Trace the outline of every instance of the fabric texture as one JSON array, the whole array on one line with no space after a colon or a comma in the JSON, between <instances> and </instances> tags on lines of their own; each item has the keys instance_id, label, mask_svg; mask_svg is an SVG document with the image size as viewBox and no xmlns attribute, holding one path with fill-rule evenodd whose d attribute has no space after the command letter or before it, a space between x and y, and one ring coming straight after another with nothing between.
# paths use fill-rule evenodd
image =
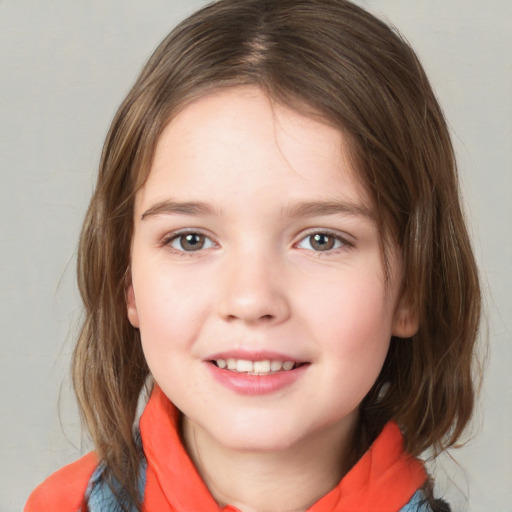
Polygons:
<instances>
[{"instance_id":1,"label":"fabric texture","mask_svg":"<svg viewBox=\"0 0 512 512\"><path fill-rule=\"evenodd\" d=\"M181 443L179 435L179 413L159 388L155 388L140 420L140 431L145 457L140 485L144 497L143 508L145 512L239 512L232 506L219 507L211 495ZM370 448L334 489L325 495L310 508L309 512L428 512L429 508L423 508L424 496L419 491L427 477L422 463L404 453L402 436L397 424L389 422ZM94 454L90 454L75 463L62 469L44 482L32 493L23 512L79 512L86 491L89 497L90 512L114 512L116 508L112 493L106 485L99 485L102 468Z\"/></svg>"},{"instance_id":2,"label":"fabric texture","mask_svg":"<svg viewBox=\"0 0 512 512\"><path fill-rule=\"evenodd\" d=\"M102 479L102 475L105 469L105 465L101 462L94 472L88 484L85 494L89 512L115 512L120 508L114 490L110 488L108 484ZM138 483L138 489L140 497L143 498L144 496L146 480L146 473L147 465L145 457L141 462L140 467L140 471ZM136 506L132 503L126 503L124 512L137 512ZM114 481L114 487L115 491L120 491L120 485Z\"/></svg>"},{"instance_id":3,"label":"fabric texture","mask_svg":"<svg viewBox=\"0 0 512 512\"><path fill-rule=\"evenodd\" d=\"M30 496L24 508L24 512L75 512L80 509L88 484L88 482L99 462L95 453L91 452L73 463L62 468L58 471L50 476L35 489Z\"/></svg>"},{"instance_id":4,"label":"fabric texture","mask_svg":"<svg viewBox=\"0 0 512 512\"><path fill-rule=\"evenodd\" d=\"M417 490L414 494L409 502L402 508L401 508L399 512L430 512L432 510L428 504L424 492L421 490Z\"/></svg>"}]
</instances>

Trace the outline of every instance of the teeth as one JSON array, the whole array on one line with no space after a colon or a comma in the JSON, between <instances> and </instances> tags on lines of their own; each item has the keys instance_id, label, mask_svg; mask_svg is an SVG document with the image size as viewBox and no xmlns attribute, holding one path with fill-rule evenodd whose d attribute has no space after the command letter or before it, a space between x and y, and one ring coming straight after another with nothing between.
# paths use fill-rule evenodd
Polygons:
<instances>
[{"instance_id":1,"label":"teeth","mask_svg":"<svg viewBox=\"0 0 512 512\"><path fill-rule=\"evenodd\" d=\"M255 361L253 364L253 371L259 373L266 373L270 372L271 368L271 364L269 360L265 360L261 361Z\"/></svg>"},{"instance_id":2,"label":"teeth","mask_svg":"<svg viewBox=\"0 0 512 512\"><path fill-rule=\"evenodd\" d=\"M252 362L247 360L239 359L236 363L236 371L239 372L252 372L253 370L253 364Z\"/></svg>"},{"instance_id":3,"label":"teeth","mask_svg":"<svg viewBox=\"0 0 512 512\"><path fill-rule=\"evenodd\" d=\"M283 370L288 371L294 368L295 364L293 361L272 361L268 360L252 361L242 359L228 358L226 359L219 359L215 361L217 366L222 369L226 369L242 373L247 373L259 375L263 375Z\"/></svg>"},{"instance_id":4,"label":"teeth","mask_svg":"<svg viewBox=\"0 0 512 512\"><path fill-rule=\"evenodd\" d=\"M272 361L270 367L271 365L271 371L279 371L281 370L283 365L282 361Z\"/></svg>"}]
</instances>

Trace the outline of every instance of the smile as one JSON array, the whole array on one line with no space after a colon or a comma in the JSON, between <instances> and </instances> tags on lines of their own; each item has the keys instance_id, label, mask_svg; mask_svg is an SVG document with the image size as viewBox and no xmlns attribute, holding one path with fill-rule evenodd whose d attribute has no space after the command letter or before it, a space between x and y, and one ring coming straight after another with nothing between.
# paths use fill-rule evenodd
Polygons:
<instances>
[{"instance_id":1,"label":"smile","mask_svg":"<svg viewBox=\"0 0 512 512\"><path fill-rule=\"evenodd\" d=\"M241 395L259 396L274 393L294 384L297 380L302 379L311 363L295 362L289 360L267 359L251 361L246 359L226 358L216 358L208 361L207 366L213 378L223 386Z\"/></svg>"},{"instance_id":2,"label":"smile","mask_svg":"<svg viewBox=\"0 0 512 512\"><path fill-rule=\"evenodd\" d=\"M253 375L259 375L263 376L272 374L283 371L289 371L297 368L299 364L292 361L270 360L269 359L252 361L245 359L228 358L226 359L217 359L211 362L221 369L226 369L233 372L242 373Z\"/></svg>"}]
</instances>

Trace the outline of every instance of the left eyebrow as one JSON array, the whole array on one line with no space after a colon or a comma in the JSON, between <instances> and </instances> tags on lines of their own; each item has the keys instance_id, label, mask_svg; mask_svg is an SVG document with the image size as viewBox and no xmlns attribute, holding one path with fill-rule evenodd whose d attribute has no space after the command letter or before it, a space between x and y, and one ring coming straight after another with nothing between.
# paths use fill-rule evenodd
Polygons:
<instances>
[{"instance_id":1,"label":"left eyebrow","mask_svg":"<svg viewBox=\"0 0 512 512\"><path fill-rule=\"evenodd\" d=\"M181 202L170 200L165 200L154 205L144 212L141 216L141 221L148 217L164 214L172 214L196 216L216 215L216 210L212 205L202 202Z\"/></svg>"},{"instance_id":2,"label":"left eyebrow","mask_svg":"<svg viewBox=\"0 0 512 512\"><path fill-rule=\"evenodd\" d=\"M294 218L301 217L310 217L331 215L342 214L366 217L374 221L375 217L373 211L365 205L346 201L321 201L319 202L302 202L289 204L282 209L283 215Z\"/></svg>"}]
</instances>

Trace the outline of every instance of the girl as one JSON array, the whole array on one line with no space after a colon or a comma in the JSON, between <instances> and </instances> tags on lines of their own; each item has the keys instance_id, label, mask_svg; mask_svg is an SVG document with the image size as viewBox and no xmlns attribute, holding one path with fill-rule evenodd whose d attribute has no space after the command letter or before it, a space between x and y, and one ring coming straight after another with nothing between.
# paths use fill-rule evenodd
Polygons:
<instances>
[{"instance_id":1,"label":"girl","mask_svg":"<svg viewBox=\"0 0 512 512\"><path fill-rule=\"evenodd\" d=\"M443 115L415 53L391 28L346 0L220 0L198 11L171 32L155 52L116 115L104 146L97 186L84 223L78 258L78 280L87 315L73 358L74 385L80 408L97 450L51 476L29 497L26 512L127 511L190 512L365 511L380 512L450 510L444 502L433 498L432 483L418 457L427 448L439 453L457 442L471 416L474 397L471 366L480 313L480 295L476 268L460 208L453 151ZM137 422L139 404L145 408Z\"/></svg>"}]
</instances>

